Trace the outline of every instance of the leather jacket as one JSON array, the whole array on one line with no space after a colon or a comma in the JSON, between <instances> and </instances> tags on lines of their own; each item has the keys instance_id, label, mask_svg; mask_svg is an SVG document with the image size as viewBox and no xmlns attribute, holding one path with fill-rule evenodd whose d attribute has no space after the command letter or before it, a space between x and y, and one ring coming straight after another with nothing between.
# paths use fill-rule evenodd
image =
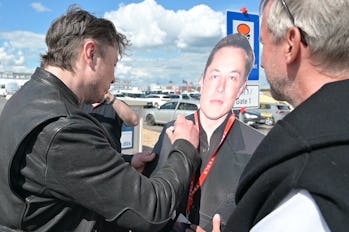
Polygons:
<instances>
[{"instance_id":1,"label":"leather jacket","mask_svg":"<svg viewBox=\"0 0 349 232\"><path fill-rule=\"evenodd\" d=\"M0 225L10 228L28 231L140 231L157 231L167 223L181 199L192 175L200 162L196 149L187 141L179 139L175 142L167 165L151 178L147 178L134 169L116 152L114 143L98 121L80 110L77 97L56 77L39 67L30 79L6 104L0 117L0 166Z\"/></svg>"}]
</instances>

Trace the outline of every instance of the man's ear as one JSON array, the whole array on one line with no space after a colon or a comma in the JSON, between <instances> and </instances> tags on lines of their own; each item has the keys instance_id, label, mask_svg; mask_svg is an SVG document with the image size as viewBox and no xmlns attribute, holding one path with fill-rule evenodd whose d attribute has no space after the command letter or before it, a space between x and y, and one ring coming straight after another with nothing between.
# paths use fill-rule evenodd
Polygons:
<instances>
[{"instance_id":1,"label":"man's ear","mask_svg":"<svg viewBox=\"0 0 349 232\"><path fill-rule=\"evenodd\" d=\"M289 29L286 35L286 40L284 52L285 56L285 60L287 64L293 63L297 58L299 56L301 43L301 35L299 29L295 27L293 27Z\"/></svg>"},{"instance_id":2,"label":"man's ear","mask_svg":"<svg viewBox=\"0 0 349 232\"><path fill-rule=\"evenodd\" d=\"M87 64L94 70L94 68L96 64L96 47L96 43L94 41L90 40L89 40L84 44L83 53L84 59Z\"/></svg>"},{"instance_id":3,"label":"man's ear","mask_svg":"<svg viewBox=\"0 0 349 232\"><path fill-rule=\"evenodd\" d=\"M245 90L246 89L247 81L244 81L244 82L240 87L236 97L237 100Z\"/></svg>"}]
</instances>

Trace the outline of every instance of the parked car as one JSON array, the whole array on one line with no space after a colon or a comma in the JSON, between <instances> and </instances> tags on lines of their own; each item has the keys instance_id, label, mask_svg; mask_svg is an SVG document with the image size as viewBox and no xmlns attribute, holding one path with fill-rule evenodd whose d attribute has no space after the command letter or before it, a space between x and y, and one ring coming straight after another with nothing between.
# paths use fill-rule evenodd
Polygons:
<instances>
[{"instance_id":1,"label":"parked car","mask_svg":"<svg viewBox=\"0 0 349 232\"><path fill-rule=\"evenodd\" d=\"M237 118L238 118L244 122L246 124L252 127L257 128L262 124L265 124L266 118L261 115L261 113L251 111L248 109L244 112L244 116L243 119L239 117L240 115L240 110L238 109L234 109L233 111Z\"/></svg>"},{"instance_id":2,"label":"parked car","mask_svg":"<svg viewBox=\"0 0 349 232\"><path fill-rule=\"evenodd\" d=\"M114 96L118 98L118 99L123 101L127 103L132 102L139 102L143 103L145 109L146 108L152 108L153 106L151 101L148 101L150 100L144 97L146 96L141 94L135 93L137 94L131 93L117 92L113 94L115 95Z\"/></svg>"},{"instance_id":3,"label":"parked car","mask_svg":"<svg viewBox=\"0 0 349 232\"><path fill-rule=\"evenodd\" d=\"M6 93L5 84L0 84L0 95L1 97L5 97L6 95Z\"/></svg>"},{"instance_id":4,"label":"parked car","mask_svg":"<svg viewBox=\"0 0 349 232\"><path fill-rule=\"evenodd\" d=\"M198 92L189 92L185 93L182 93L181 96L182 99L195 100L200 100L201 94Z\"/></svg>"},{"instance_id":5,"label":"parked car","mask_svg":"<svg viewBox=\"0 0 349 232\"><path fill-rule=\"evenodd\" d=\"M147 109L145 112L145 117L144 117L147 124L151 125L160 124L165 124L170 121L175 120L179 114L188 115L193 113L197 110L199 109L199 101L195 101L180 99L175 99L177 100L172 100L164 104L158 108Z\"/></svg>"},{"instance_id":6,"label":"parked car","mask_svg":"<svg viewBox=\"0 0 349 232\"><path fill-rule=\"evenodd\" d=\"M158 108L165 103L171 100L172 99L168 96L170 95L162 94L148 94L150 95L146 95L145 98L147 98L149 102L150 101L152 102L152 106L156 108Z\"/></svg>"},{"instance_id":7,"label":"parked car","mask_svg":"<svg viewBox=\"0 0 349 232\"><path fill-rule=\"evenodd\" d=\"M291 110L290 106L284 103L266 103L262 102L261 104L260 102L260 107L258 109L254 109L253 112L260 113L265 119L265 124L268 125L273 125L287 115Z\"/></svg>"},{"instance_id":8,"label":"parked car","mask_svg":"<svg viewBox=\"0 0 349 232\"><path fill-rule=\"evenodd\" d=\"M6 99L10 99L16 92L17 91L18 91L20 87L18 83L16 82L7 82L5 85Z\"/></svg>"},{"instance_id":9,"label":"parked car","mask_svg":"<svg viewBox=\"0 0 349 232\"><path fill-rule=\"evenodd\" d=\"M168 97L172 100L178 99L182 99L182 96L179 94L169 94Z\"/></svg>"}]
</instances>

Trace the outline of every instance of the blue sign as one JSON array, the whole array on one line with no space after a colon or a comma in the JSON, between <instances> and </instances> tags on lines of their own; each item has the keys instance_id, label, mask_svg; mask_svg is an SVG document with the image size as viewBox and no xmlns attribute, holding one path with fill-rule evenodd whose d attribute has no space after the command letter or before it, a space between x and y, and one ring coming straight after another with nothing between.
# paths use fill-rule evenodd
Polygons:
<instances>
[{"instance_id":1,"label":"blue sign","mask_svg":"<svg viewBox=\"0 0 349 232\"><path fill-rule=\"evenodd\" d=\"M239 12L227 11L227 35L232 34L238 32L245 35L249 39L251 47L253 48L255 56L255 63L248 80L259 81L259 16L247 13L246 14Z\"/></svg>"}]
</instances>

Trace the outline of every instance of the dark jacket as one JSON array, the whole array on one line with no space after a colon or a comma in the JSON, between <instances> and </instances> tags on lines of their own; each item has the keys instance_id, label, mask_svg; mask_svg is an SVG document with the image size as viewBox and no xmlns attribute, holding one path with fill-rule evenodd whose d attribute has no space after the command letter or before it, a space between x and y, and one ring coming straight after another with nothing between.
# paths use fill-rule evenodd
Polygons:
<instances>
[{"instance_id":1,"label":"dark jacket","mask_svg":"<svg viewBox=\"0 0 349 232\"><path fill-rule=\"evenodd\" d=\"M91 104L82 104L81 106L81 110L87 113L88 113L97 119L105 128L113 140L116 145L116 150L120 153L122 149L121 140L123 121L116 112L112 105L105 102L104 102L95 107Z\"/></svg>"},{"instance_id":2,"label":"dark jacket","mask_svg":"<svg viewBox=\"0 0 349 232\"><path fill-rule=\"evenodd\" d=\"M195 149L189 142L182 140L175 141L170 158L170 164L149 179L140 174L121 158L115 150L115 145L97 120L80 110L76 96L56 77L42 69L38 68L30 79L6 104L0 117L0 166L0 225L30 231L79 231L83 232L94 231L123 231L119 227L140 231L155 231L160 229L169 219L181 198L192 174L200 162Z\"/></svg>"},{"instance_id":3,"label":"dark jacket","mask_svg":"<svg viewBox=\"0 0 349 232\"><path fill-rule=\"evenodd\" d=\"M219 150L214 164L207 178L199 191L195 194L193 207L191 209L189 217L191 223L198 225L207 231L212 231L212 219L215 213L220 213L222 228L226 225L227 220L234 210L235 206L235 194L240 176L245 166L258 145L264 137L264 135L236 119L233 125ZM214 131L208 145L207 136L200 124L200 155L202 160L202 164L196 175L197 179L203 171L212 155L220 143L226 125L231 114L229 114L224 122ZM174 123L172 122L165 126L154 148L155 153L160 154L158 168L166 164L167 160L166 154L170 153L170 142L168 137L165 132L166 128ZM177 211L185 215L185 211L187 198L185 198ZM189 115L187 118L194 121L194 115ZM171 222L165 229L171 226Z\"/></svg>"},{"instance_id":4,"label":"dark jacket","mask_svg":"<svg viewBox=\"0 0 349 232\"><path fill-rule=\"evenodd\" d=\"M230 227L235 229L225 231L248 231L259 221L268 214L294 189L305 189L312 195L331 231L348 231L349 225L349 90L349 80L327 84L275 125L265 138L257 149L242 175L237 194L237 208L228 223Z\"/></svg>"}]
</instances>

